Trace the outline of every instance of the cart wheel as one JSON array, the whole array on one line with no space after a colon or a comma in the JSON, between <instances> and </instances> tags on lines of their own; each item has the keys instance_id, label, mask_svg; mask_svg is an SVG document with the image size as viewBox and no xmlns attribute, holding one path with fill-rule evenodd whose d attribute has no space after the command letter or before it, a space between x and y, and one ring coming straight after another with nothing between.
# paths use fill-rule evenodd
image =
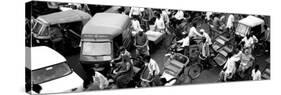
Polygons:
<instances>
[{"instance_id":1,"label":"cart wheel","mask_svg":"<svg viewBox=\"0 0 281 95\"><path fill-rule=\"evenodd\" d=\"M188 74L191 79L195 79L199 77L201 73L202 69L200 65L198 64L195 64L191 65L189 70L188 73Z\"/></svg>"}]
</instances>

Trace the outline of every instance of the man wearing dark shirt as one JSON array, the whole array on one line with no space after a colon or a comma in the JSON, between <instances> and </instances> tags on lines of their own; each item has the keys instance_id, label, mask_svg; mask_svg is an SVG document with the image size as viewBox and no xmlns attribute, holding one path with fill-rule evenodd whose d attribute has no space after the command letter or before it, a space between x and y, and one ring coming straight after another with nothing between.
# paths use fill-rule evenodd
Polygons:
<instances>
[{"instance_id":1,"label":"man wearing dark shirt","mask_svg":"<svg viewBox=\"0 0 281 95\"><path fill-rule=\"evenodd\" d=\"M136 34L134 44L137 48L136 52L138 56L139 55L142 54L146 55L150 55L149 54L148 39L146 34L142 31L141 31Z\"/></svg>"}]
</instances>

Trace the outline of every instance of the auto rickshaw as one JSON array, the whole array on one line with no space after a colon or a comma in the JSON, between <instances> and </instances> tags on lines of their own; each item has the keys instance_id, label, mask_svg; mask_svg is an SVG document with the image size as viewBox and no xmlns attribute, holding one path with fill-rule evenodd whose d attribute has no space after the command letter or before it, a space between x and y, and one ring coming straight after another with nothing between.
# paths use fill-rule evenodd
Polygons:
<instances>
[{"instance_id":1,"label":"auto rickshaw","mask_svg":"<svg viewBox=\"0 0 281 95\"><path fill-rule=\"evenodd\" d=\"M161 77L167 79L165 80L169 80L175 78L179 78L184 73L184 69L186 68L189 63L189 61L190 61L188 57L179 53L176 53L172 55L164 65L164 71ZM165 86L170 86L175 84L176 83L176 79L175 81L171 81L168 85Z\"/></svg>"},{"instance_id":2,"label":"auto rickshaw","mask_svg":"<svg viewBox=\"0 0 281 95\"><path fill-rule=\"evenodd\" d=\"M109 69L110 64L109 64L111 60L118 56L118 50L120 46L124 47L128 50L130 50L132 44L131 23L129 16L121 14L113 13L98 13L93 16L93 17L83 28L82 33L80 58L80 62L86 71L90 69L93 69L97 71L105 71L104 74L105 72L110 70L106 70L106 68Z\"/></svg>"},{"instance_id":3,"label":"auto rickshaw","mask_svg":"<svg viewBox=\"0 0 281 95\"><path fill-rule=\"evenodd\" d=\"M238 20L238 24L236 29L235 34L241 36L241 37L245 37L248 34L253 32L255 36L256 33L259 33L264 30L263 28L264 20L263 20L260 18L253 16L249 16L245 18L240 20L239 22Z\"/></svg>"},{"instance_id":4,"label":"auto rickshaw","mask_svg":"<svg viewBox=\"0 0 281 95\"><path fill-rule=\"evenodd\" d=\"M66 44L66 45L70 47L75 48L79 47L80 37L81 32L83 27L91 17L89 14L79 10L69 10L67 11L57 12L45 15L42 15L33 20L34 22L31 29L32 33L32 37L34 38L32 42L36 42L32 44L34 45L33 46L43 45L52 47L52 45L55 39L60 38L64 39L65 43L60 45L63 46ZM61 36L56 36L56 35L60 35ZM56 30L58 31L53 31Z\"/></svg>"}]
</instances>

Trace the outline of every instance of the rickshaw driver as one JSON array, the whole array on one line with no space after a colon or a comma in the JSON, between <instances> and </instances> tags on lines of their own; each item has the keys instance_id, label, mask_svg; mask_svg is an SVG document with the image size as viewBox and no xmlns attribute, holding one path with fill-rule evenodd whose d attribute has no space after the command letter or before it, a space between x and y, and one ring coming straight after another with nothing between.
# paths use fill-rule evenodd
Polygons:
<instances>
[{"instance_id":1,"label":"rickshaw driver","mask_svg":"<svg viewBox=\"0 0 281 95\"><path fill-rule=\"evenodd\" d=\"M148 39L146 34L142 31L139 31L136 35L135 37L134 44L137 48L136 51L136 55L149 55L149 54Z\"/></svg>"},{"instance_id":2,"label":"rickshaw driver","mask_svg":"<svg viewBox=\"0 0 281 95\"><path fill-rule=\"evenodd\" d=\"M149 56L145 56L144 61L145 61L145 65L147 65L149 72L149 78L153 78L155 76L159 75L160 71L159 67L155 60L153 59L148 55Z\"/></svg>"},{"instance_id":3,"label":"rickshaw driver","mask_svg":"<svg viewBox=\"0 0 281 95\"><path fill-rule=\"evenodd\" d=\"M114 78L116 81L117 87L120 88L127 88L130 82L131 81L133 80L134 72L133 67L133 63L131 63L130 58L129 56L125 55L123 56L121 57L123 57L122 60L121 64L118 66L119 67L112 72L115 74Z\"/></svg>"},{"instance_id":4,"label":"rickshaw driver","mask_svg":"<svg viewBox=\"0 0 281 95\"><path fill-rule=\"evenodd\" d=\"M186 37L178 41L177 42L177 43L181 43L181 46L184 50L184 55L187 55L189 50L190 41L190 37L187 35Z\"/></svg>"},{"instance_id":5,"label":"rickshaw driver","mask_svg":"<svg viewBox=\"0 0 281 95\"><path fill-rule=\"evenodd\" d=\"M51 35L50 33L51 36L52 46L55 50L60 51L64 51L59 49L64 49L63 45L64 47L64 42L63 41L64 39L62 31L58 28L60 27L58 26L54 25L56 26L51 26L50 30L51 32L50 31Z\"/></svg>"},{"instance_id":6,"label":"rickshaw driver","mask_svg":"<svg viewBox=\"0 0 281 95\"><path fill-rule=\"evenodd\" d=\"M202 37L203 36L201 32L200 34L197 30L197 25L198 27L197 23L193 23L191 28L190 28L188 36L191 38L194 37L192 38Z\"/></svg>"},{"instance_id":7,"label":"rickshaw driver","mask_svg":"<svg viewBox=\"0 0 281 95\"><path fill-rule=\"evenodd\" d=\"M240 56L240 62L239 66L238 71L239 72L243 73L253 65L253 62L255 59L251 53L251 49L249 47L247 48L242 48L244 49L237 54L238 56L239 58Z\"/></svg>"},{"instance_id":8,"label":"rickshaw driver","mask_svg":"<svg viewBox=\"0 0 281 95\"><path fill-rule=\"evenodd\" d=\"M252 49L254 48L254 44L258 42L258 39L256 38L257 37L252 34L249 34L245 36L241 41L241 42L245 42L244 47L244 48L248 48L248 46L251 50Z\"/></svg>"},{"instance_id":9,"label":"rickshaw driver","mask_svg":"<svg viewBox=\"0 0 281 95\"><path fill-rule=\"evenodd\" d=\"M239 58L235 57L238 55L232 55L234 54L230 53L227 55L227 59L228 58L226 63L223 68L224 70L225 68L225 73L224 71L225 75L223 76L223 80L226 81L229 79L232 79L234 74L235 74L237 68L236 67L236 62L238 62Z\"/></svg>"},{"instance_id":10,"label":"rickshaw driver","mask_svg":"<svg viewBox=\"0 0 281 95\"><path fill-rule=\"evenodd\" d=\"M117 62L121 62L119 61L124 60L123 58L125 58L122 56L129 56L127 57L131 58L131 53L128 51L122 46L120 48L120 52L119 56L111 61L111 63L113 63L117 61Z\"/></svg>"}]
</instances>

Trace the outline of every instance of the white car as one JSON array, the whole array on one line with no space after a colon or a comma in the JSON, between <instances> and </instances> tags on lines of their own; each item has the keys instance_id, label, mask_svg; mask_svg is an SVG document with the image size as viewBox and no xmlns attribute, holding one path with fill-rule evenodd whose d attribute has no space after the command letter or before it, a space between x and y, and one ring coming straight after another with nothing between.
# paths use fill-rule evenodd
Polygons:
<instances>
[{"instance_id":1,"label":"white car","mask_svg":"<svg viewBox=\"0 0 281 95\"><path fill-rule=\"evenodd\" d=\"M39 46L37 47L32 47L28 50L26 51L31 51L30 55L31 59L26 61L26 68L30 70L31 70L31 83L40 85L42 89L39 93L55 93L81 91L83 90L83 79L76 74L69 66L67 63L66 59L60 54L54 50L48 47L44 46Z\"/></svg>"}]
</instances>

